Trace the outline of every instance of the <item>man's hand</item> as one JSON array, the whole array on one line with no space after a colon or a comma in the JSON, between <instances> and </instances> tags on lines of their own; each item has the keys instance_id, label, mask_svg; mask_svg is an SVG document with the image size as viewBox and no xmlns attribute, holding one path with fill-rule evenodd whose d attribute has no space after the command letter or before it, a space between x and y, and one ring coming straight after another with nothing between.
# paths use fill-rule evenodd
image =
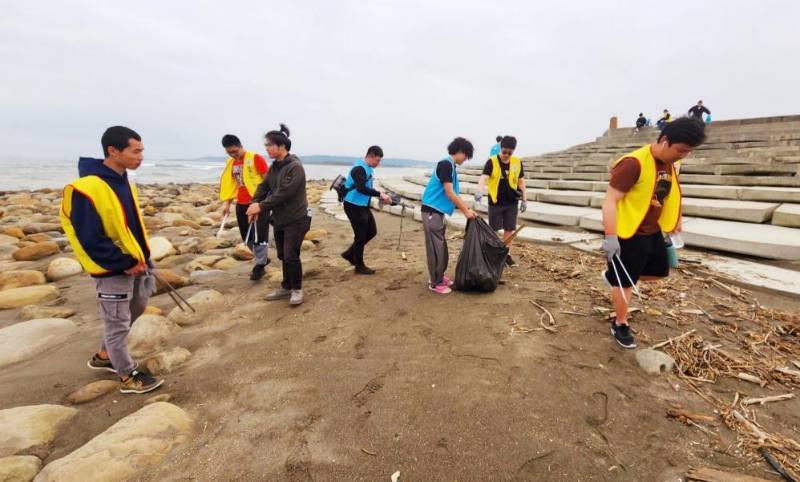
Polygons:
<instances>
[{"instance_id":1,"label":"man's hand","mask_svg":"<svg viewBox=\"0 0 800 482\"><path fill-rule=\"evenodd\" d=\"M476 192L474 195L474 199L475 203L481 203L483 196L483 194L479 192Z\"/></svg>"},{"instance_id":2,"label":"man's hand","mask_svg":"<svg viewBox=\"0 0 800 482\"><path fill-rule=\"evenodd\" d=\"M527 209L527 201L524 199L520 201L519 211L520 213L524 213Z\"/></svg>"},{"instance_id":3,"label":"man's hand","mask_svg":"<svg viewBox=\"0 0 800 482\"><path fill-rule=\"evenodd\" d=\"M677 224L673 232L674 233L681 233L682 231L682 215L679 219Z\"/></svg>"},{"instance_id":4,"label":"man's hand","mask_svg":"<svg viewBox=\"0 0 800 482\"><path fill-rule=\"evenodd\" d=\"M222 215L227 217L230 213L231 203L232 205L231 200L228 200L224 202L222 209Z\"/></svg>"},{"instance_id":5,"label":"man's hand","mask_svg":"<svg viewBox=\"0 0 800 482\"><path fill-rule=\"evenodd\" d=\"M467 208L465 212L464 210L464 214L467 219L474 219L478 217L477 213L471 209Z\"/></svg>"},{"instance_id":6,"label":"man's hand","mask_svg":"<svg viewBox=\"0 0 800 482\"><path fill-rule=\"evenodd\" d=\"M248 221L252 223L258 216L261 211L260 205L257 203L251 203L246 212L247 217L248 215Z\"/></svg>"},{"instance_id":7,"label":"man's hand","mask_svg":"<svg viewBox=\"0 0 800 482\"><path fill-rule=\"evenodd\" d=\"M145 274L146 270L146 265L141 263L127 270L125 270L125 274L132 276L137 276Z\"/></svg>"},{"instance_id":8,"label":"man's hand","mask_svg":"<svg viewBox=\"0 0 800 482\"><path fill-rule=\"evenodd\" d=\"M391 198L388 194L384 193L381 193L380 195L380 199L381 203L389 205L392 203L392 199Z\"/></svg>"},{"instance_id":9,"label":"man's hand","mask_svg":"<svg viewBox=\"0 0 800 482\"><path fill-rule=\"evenodd\" d=\"M606 255L608 261L611 262L615 256L619 256L621 253L621 247L619 243L618 235L606 235L602 243L602 248Z\"/></svg>"}]
</instances>

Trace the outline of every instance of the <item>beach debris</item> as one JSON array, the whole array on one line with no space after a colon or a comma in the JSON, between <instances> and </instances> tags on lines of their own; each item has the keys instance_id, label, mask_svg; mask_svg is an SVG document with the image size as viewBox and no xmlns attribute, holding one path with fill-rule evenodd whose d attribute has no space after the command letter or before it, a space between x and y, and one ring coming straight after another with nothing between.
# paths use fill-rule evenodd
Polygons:
<instances>
[{"instance_id":1,"label":"beach debris","mask_svg":"<svg viewBox=\"0 0 800 482\"><path fill-rule=\"evenodd\" d=\"M400 475L400 471L398 470L393 473L390 478L391 482L398 482Z\"/></svg>"}]
</instances>

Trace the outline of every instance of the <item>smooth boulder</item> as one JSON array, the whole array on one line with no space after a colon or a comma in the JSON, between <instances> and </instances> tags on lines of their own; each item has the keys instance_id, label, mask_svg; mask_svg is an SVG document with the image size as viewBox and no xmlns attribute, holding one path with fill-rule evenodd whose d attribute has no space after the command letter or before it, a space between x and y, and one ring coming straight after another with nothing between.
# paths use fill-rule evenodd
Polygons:
<instances>
[{"instance_id":1,"label":"smooth boulder","mask_svg":"<svg viewBox=\"0 0 800 482\"><path fill-rule=\"evenodd\" d=\"M31 482L41 469L42 463L38 457L29 455L23 455L21 456L13 456L0 458L0 482Z\"/></svg>"},{"instance_id":2,"label":"smooth boulder","mask_svg":"<svg viewBox=\"0 0 800 482\"><path fill-rule=\"evenodd\" d=\"M167 256L175 254L176 250L172 244L166 237L150 237L149 242L151 258L157 261Z\"/></svg>"},{"instance_id":3,"label":"smooth boulder","mask_svg":"<svg viewBox=\"0 0 800 482\"><path fill-rule=\"evenodd\" d=\"M173 334L177 328L174 322L165 317L158 315L145 314L140 316L132 325L127 339L129 351L136 356L146 355L162 347Z\"/></svg>"},{"instance_id":4,"label":"smooth boulder","mask_svg":"<svg viewBox=\"0 0 800 482\"><path fill-rule=\"evenodd\" d=\"M177 289L189 285L189 279L173 271L166 269L157 269L155 272L157 276L156 281L156 294L160 294L165 293L168 289L168 285L172 286L172 288Z\"/></svg>"},{"instance_id":5,"label":"smooth boulder","mask_svg":"<svg viewBox=\"0 0 800 482\"><path fill-rule=\"evenodd\" d=\"M32 270L17 270L15 271L9 271L4 273L0 273L0 291L17 288L45 284L46 280L44 274L38 271Z\"/></svg>"},{"instance_id":6,"label":"smooth boulder","mask_svg":"<svg viewBox=\"0 0 800 482\"><path fill-rule=\"evenodd\" d=\"M196 293L187 300L195 308L196 313L190 311L185 312L176 307L172 309L168 316L169 319L181 326L194 324L200 321L200 317L206 313L213 310L223 308L225 303L225 299L223 295L217 291L213 290L206 290Z\"/></svg>"},{"instance_id":7,"label":"smooth boulder","mask_svg":"<svg viewBox=\"0 0 800 482\"><path fill-rule=\"evenodd\" d=\"M76 259L60 257L51 261L48 266L46 275L48 280L52 282L60 280L82 273L83 269L80 263Z\"/></svg>"},{"instance_id":8,"label":"smooth boulder","mask_svg":"<svg viewBox=\"0 0 800 482\"><path fill-rule=\"evenodd\" d=\"M191 356L191 352L187 349L182 347L175 347L170 350L166 351L145 359L142 363L142 367L154 376L170 373L176 368L188 361Z\"/></svg>"},{"instance_id":9,"label":"smooth boulder","mask_svg":"<svg viewBox=\"0 0 800 482\"><path fill-rule=\"evenodd\" d=\"M672 371L675 361L671 356L661 351L649 349L641 349L636 352L635 357L639 367L649 374L657 375L658 374L669 373Z\"/></svg>"},{"instance_id":10,"label":"smooth boulder","mask_svg":"<svg viewBox=\"0 0 800 482\"><path fill-rule=\"evenodd\" d=\"M50 241L47 242L42 242L33 244L14 251L12 255L15 260L20 261L35 261L61 252L57 243Z\"/></svg>"},{"instance_id":11,"label":"smooth boulder","mask_svg":"<svg viewBox=\"0 0 800 482\"><path fill-rule=\"evenodd\" d=\"M19 311L18 315L21 320L25 321L37 319L52 318L68 318L75 315L76 311L71 308L62 306L52 307L33 305L29 305L24 307Z\"/></svg>"},{"instance_id":12,"label":"smooth boulder","mask_svg":"<svg viewBox=\"0 0 800 482\"><path fill-rule=\"evenodd\" d=\"M57 287L53 285L39 285L11 289L0 291L0 310L18 308L27 305L54 300L59 297L59 291Z\"/></svg>"},{"instance_id":13,"label":"smooth boulder","mask_svg":"<svg viewBox=\"0 0 800 482\"><path fill-rule=\"evenodd\" d=\"M43 404L44 405L23 406L0 410L0 457L15 455L30 448L40 445L48 444L53 441L60 426L71 418L77 413L76 409L59 405Z\"/></svg>"},{"instance_id":14,"label":"smooth boulder","mask_svg":"<svg viewBox=\"0 0 800 482\"><path fill-rule=\"evenodd\" d=\"M72 321L58 318L38 319L17 323L0 329L0 367L4 367L33 357L67 340L77 332L77 327Z\"/></svg>"},{"instance_id":15,"label":"smooth boulder","mask_svg":"<svg viewBox=\"0 0 800 482\"><path fill-rule=\"evenodd\" d=\"M187 441L193 427L193 421L185 411L174 405L164 402L158 402L146 406L120 420L105 431L71 453L48 464L36 477L35 482L80 482L88 480L127 480L143 469L159 463L177 446Z\"/></svg>"},{"instance_id":16,"label":"smooth boulder","mask_svg":"<svg viewBox=\"0 0 800 482\"><path fill-rule=\"evenodd\" d=\"M90 383L74 391L65 397L65 402L69 404L76 404L85 403L100 397L119 388L119 382L116 380L99 380Z\"/></svg>"}]
</instances>

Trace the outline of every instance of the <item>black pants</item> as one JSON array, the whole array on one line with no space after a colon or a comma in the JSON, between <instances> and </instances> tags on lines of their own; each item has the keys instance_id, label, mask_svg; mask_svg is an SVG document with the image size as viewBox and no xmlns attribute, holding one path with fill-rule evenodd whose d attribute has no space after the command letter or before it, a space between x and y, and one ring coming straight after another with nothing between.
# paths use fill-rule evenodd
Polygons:
<instances>
[{"instance_id":1,"label":"black pants","mask_svg":"<svg viewBox=\"0 0 800 482\"><path fill-rule=\"evenodd\" d=\"M664 237L661 232L648 235L636 234L628 239L620 239L621 252L620 256L622 263L614 257L614 267L609 263L605 276L611 285L617 287L621 286L627 288L632 286L623 271L623 264L634 284L641 276L656 277L667 277L669 273L669 263L666 250ZM616 273L618 273L620 278L618 282ZM614 268L618 270L615 274Z\"/></svg>"},{"instance_id":2,"label":"black pants","mask_svg":"<svg viewBox=\"0 0 800 482\"><path fill-rule=\"evenodd\" d=\"M311 218L306 216L301 220L285 226L274 228L274 235L277 254L278 258L282 261L283 281L281 286L285 289L294 290L298 290L302 289L302 266L300 258L301 247L305 235L310 229Z\"/></svg>"},{"instance_id":3,"label":"black pants","mask_svg":"<svg viewBox=\"0 0 800 482\"><path fill-rule=\"evenodd\" d=\"M269 218L268 213L262 211L257 219L255 229L250 232L250 237L246 244L252 249L257 237L258 244L266 244L268 240ZM237 203L235 211L238 225L240 232L241 238L244 242L249 228L248 217L246 214L249 204L241 204Z\"/></svg>"},{"instance_id":4,"label":"black pants","mask_svg":"<svg viewBox=\"0 0 800 482\"><path fill-rule=\"evenodd\" d=\"M350 222L354 235L354 240L351 246L347 251L350 255L354 265L359 266L364 266L364 248L367 243L377 235L377 228L375 220L370 208L367 206L359 206L348 202L344 202L344 210Z\"/></svg>"}]
</instances>

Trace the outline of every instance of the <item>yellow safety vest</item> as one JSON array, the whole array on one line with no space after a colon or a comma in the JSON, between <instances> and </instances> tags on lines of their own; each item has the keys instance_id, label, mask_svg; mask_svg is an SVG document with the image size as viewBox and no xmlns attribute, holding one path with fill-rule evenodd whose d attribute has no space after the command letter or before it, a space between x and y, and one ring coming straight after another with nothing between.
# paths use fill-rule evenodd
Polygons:
<instances>
[{"instance_id":1,"label":"yellow safety vest","mask_svg":"<svg viewBox=\"0 0 800 482\"><path fill-rule=\"evenodd\" d=\"M622 159L632 157L638 160L640 167L640 175L633 187L617 203L617 236L623 239L631 238L636 233L644 219L650 207L657 183L655 160L651 152L650 144L623 156L612 164L612 167L616 166ZM670 192L664 200L661 214L658 221L660 227L663 232L672 232L676 227L681 215L681 192L677 174L674 165L671 168L672 181Z\"/></svg>"},{"instance_id":2,"label":"yellow safety vest","mask_svg":"<svg viewBox=\"0 0 800 482\"><path fill-rule=\"evenodd\" d=\"M499 156L495 155L490 158L492 162L492 173L488 180L488 191L492 202L496 203L497 199L498 191L502 174L500 164ZM522 167L520 159L516 157L512 156L509 161L508 180L510 187L514 190L516 190L518 186L518 182Z\"/></svg>"},{"instance_id":3,"label":"yellow safety vest","mask_svg":"<svg viewBox=\"0 0 800 482\"><path fill-rule=\"evenodd\" d=\"M60 214L61 224L78 260L85 271L93 275L101 275L110 273L91 258L91 254L86 252L80 242L71 221L72 200L73 192L77 191L91 201L101 220L105 234L125 253L133 257L143 264L146 262L144 251L129 228L129 221L126 216L120 199L110 186L98 176L87 176L78 179L67 185L64 190ZM138 194L135 184L130 183L130 187L139 222L145 239L146 248L149 252L149 242L146 230L139 207Z\"/></svg>"},{"instance_id":4,"label":"yellow safety vest","mask_svg":"<svg viewBox=\"0 0 800 482\"><path fill-rule=\"evenodd\" d=\"M248 192L252 197L263 178L258 172L255 165L255 153L247 150L244 158L242 178ZM232 174L233 158L229 157L226 162L226 165L220 180L220 200L225 201L235 199L238 191L238 185Z\"/></svg>"}]
</instances>

